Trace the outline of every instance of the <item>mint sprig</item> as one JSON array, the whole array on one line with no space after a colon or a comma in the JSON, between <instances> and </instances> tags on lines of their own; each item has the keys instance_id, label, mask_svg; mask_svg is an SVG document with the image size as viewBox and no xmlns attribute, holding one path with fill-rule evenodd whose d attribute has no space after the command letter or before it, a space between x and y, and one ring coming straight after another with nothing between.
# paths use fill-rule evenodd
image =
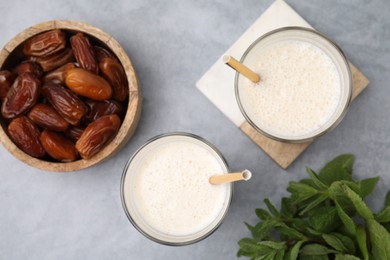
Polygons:
<instances>
[{"instance_id":1,"label":"mint sprig","mask_svg":"<svg viewBox=\"0 0 390 260\"><path fill-rule=\"evenodd\" d=\"M374 214L364 201L365 197L372 193L379 179L375 177L357 181L352 178L352 171L354 160L354 156L350 154L344 154L337 157L325 165L318 173L310 168L305 168L310 178L290 182L287 190L292 194L287 198L282 198L280 211L267 199L263 200L268 209L257 208L255 211L260 221L255 225L246 224L252 235L252 238L244 238L239 241L239 250L236 256L244 256L254 259L278 259L282 260L309 259L390 259L390 190L387 194L384 207L379 213Z\"/></svg>"}]
</instances>

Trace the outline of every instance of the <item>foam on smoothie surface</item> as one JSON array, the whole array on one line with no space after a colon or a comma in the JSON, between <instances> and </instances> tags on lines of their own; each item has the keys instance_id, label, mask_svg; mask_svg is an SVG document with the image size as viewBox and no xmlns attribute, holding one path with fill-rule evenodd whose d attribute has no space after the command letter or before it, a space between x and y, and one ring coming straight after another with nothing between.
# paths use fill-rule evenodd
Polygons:
<instances>
[{"instance_id":1,"label":"foam on smoothie surface","mask_svg":"<svg viewBox=\"0 0 390 260\"><path fill-rule=\"evenodd\" d=\"M134 188L134 199L138 211L145 221L153 228L163 233L173 235L186 235L195 233L207 227L211 222L217 218L224 205L227 191L226 186L222 185L211 185L208 180L211 175L223 173L223 169L220 163L210 151L196 144L184 141L175 141L156 148L145 158L135 177Z\"/></svg>"},{"instance_id":2,"label":"foam on smoothie surface","mask_svg":"<svg viewBox=\"0 0 390 260\"><path fill-rule=\"evenodd\" d=\"M335 66L330 57L325 54L321 49L309 43L301 41L289 40L272 44L255 53L258 62L253 70L261 76L261 82L255 85L248 80L243 79L244 84L240 88L240 96L242 104L249 118L259 127L272 134L285 137L293 137L300 136L314 132L328 122L336 110L340 99L341 91L339 75Z\"/></svg>"}]
</instances>

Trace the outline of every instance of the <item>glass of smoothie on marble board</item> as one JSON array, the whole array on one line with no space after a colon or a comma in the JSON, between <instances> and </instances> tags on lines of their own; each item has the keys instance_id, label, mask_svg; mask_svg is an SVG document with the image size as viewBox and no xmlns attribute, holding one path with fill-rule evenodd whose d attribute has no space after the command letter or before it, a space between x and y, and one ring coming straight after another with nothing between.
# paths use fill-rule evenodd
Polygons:
<instances>
[{"instance_id":1,"label":"glass of smoothie on marble board","mask_svg":"<svg viewBox=\"0 0 390 260\"><path fill-rule=\"evenodd\" d=\"M261 80L257 83L252 82L240 74L236 73L235 84L236 98L241 111L248 122L258 131L266 136L278 141L289 142L301 142L310 141L326 133L335 127L341 120L345 114L351 101L352 89L352 80L348 61L339 47L325 36L313 30L299 27L284 27L270 32L257 39L247 50L241 58L241 62L260 76Z\"/></svg>"},{"instance_id":2,"label":"glass of smoothie on marble board","mask_svg":"<svg viewBox=\"0 0 390 260\"><path fill-rule=\"evenodd\" d=\"M121 183L121 192L122 204L126 214L133 226L144 235L155 242L174 246L191 244L201 240L208 236L216 230L222 222L226 215L232 198L233 185L229 183L214 185L210 184L209 178L214 175L229 173L228 165L219 151L212 145L200 137L186 133L171 133L158 136L150 140L137 151L130 159L123 173Z\"/></svg>"}]
</instances>

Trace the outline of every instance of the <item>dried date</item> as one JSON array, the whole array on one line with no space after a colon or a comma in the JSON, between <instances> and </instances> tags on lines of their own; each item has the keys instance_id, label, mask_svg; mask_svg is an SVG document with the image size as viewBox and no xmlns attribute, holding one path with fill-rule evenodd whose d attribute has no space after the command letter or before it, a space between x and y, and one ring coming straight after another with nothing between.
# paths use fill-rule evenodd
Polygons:
<instances>
[{"instance_id":1,"label":"dried date","mask_svg":"<svg viewBox=\"0 0 390 260\"><path fill-rule=\"evenodd\" d=\"M26 56L46 56L56 52L65 48L66 44L66 36L64 32L58 29L56 29L38 35L26 41L23 47L23 51Z\"/></svg>"},{"instance_id":2,"label":"dried date","mask_svg":"<svg viewBox=\"0 0 390 260\"><path fill-rule=\"evenodd\" d=\"M97 60L99 62L104 58L112 58L116 60L118 60L117 59L114 54L111 53L111 52L104 48L99 46L94 46L94 48Z\"/></svg>"},{"instance_id":3,"label":"dried date","mask_svg":"<svg viewBox=\"0 0 390 260\"><path fill-rule=\"evenodd\" d=\"M0 71L0 99L1 99L5 98L16 77L13 73L7 70L4 70Z\"/></svg>"},{"instance_id":4,"label":"dried date","mask_svg":"<svg viewBox=\"0 0 390 260\"><path fill-rule=\"evenodd\" d=\"M81 119L86 113L88 108L74 93L60 85L54 82L45 83L42 89L42 92L44 96L60 115L69 123L73 125L78 125Z\"/></svg>"},{"instance_id":5,"label":"dried date","mask_svg":"<svg viewBox=\"0 0 390 260\"><path fill-rule=\"evenodd\" d=\"M69 123L62 117L60 115L55 109L50 106L46 104L38 103L31 110L28 114L28 118L37 125L43 128L55 131L64 131L69 127Z\"/></svg>"},{"instance_id":6,"label":"dried date","mask_svg":"<svg viewBox=\"0 0 390 260\"><path fill-rule=\"evenodd\" d=\"M74 53L74 55L77 61L80 65L81 67L93 73L98 74L99 70L94 48L92 46L90 43L88 38L82 33L77 33L77 34L71 37L70 40L71 46Z\"/></svg>"},{"instance_id":7,"label":"dried date","mask_svg":"<svg viewBox=\"0 0 390 260\"><path fill-rule=\"evenodd\" d=\"M84 102L89 106L89 111L85 116L87 120L91 121L95 121L96 119L105 115L117 114L119 116L123 115L124 109L122 105L122 104L114 100L108 100L100 102L91 100L88 100Z\"/></svg>"},{"instance_id":8,"label":"dried date","mask_svg":"<svg viewBox=\"0 0 390 260\"><path fill-rule=\"evenodd\" d=\"M44 82L55 81L53 82L60 83L65 83L65 79L67 72L71 69L76 68L75 64L71 63L68 63L60 67L55 70L50 72L44 76Z\"/></svg>"},{"instance_id":9,"label":"dried date","mask_svg":"<svg viewBox=\"0 0 390 260\"><path fill-rule=\"evenodd\" d=\"M77 160L78 155L77 151L73 142L72 142L59 133L48 131L50 130L45 130L41 133L40 140L42 145L45 151L53 158L59 161L64 162L68 162Z\"/></svg>"},{"instance_id":10,"label":"dried date","mask_svg":"<svg viewBox=\"0 0 390 260\"><path fill-rule=\"evenodd\" d=\"M20 75L26 72L29 72L36 75L38 78L42 77L43 73L43 71L40 65L37 63L33 61L28 61L28 60L23 62L13 69L13 73Z\"/></svg>"},{"instance_id":11,"label":"dried date","mask_svg":"<svg viewBox=\"0 0 390 260\"><path fill-rule=\"evenodd\" d=\"M73 52L70 48L67 48L60 51L47 56L39 57L30 57L30 60L37 62L42 68L44 72L47 72L55 69L67 63L71 63L74 59Z\"/></svg>"},{"instance_id":12,"label":"dried date","mask_svg":"<svg viewBox=\"0 0 390 260\"><path fill-rule=\"evenodd\" d=\"M129 95L127 78L124 69L116 56L108 49L102 46L92 46L93 40L85 34L81 33L68 36L63 30L51 30L33 37L28 40L23 44L17 65L9 71L0 71L0 90L1 112L10 137L17 146L26 153L37 158L45 158L46 153L58 161L65 162L77 160L81 154L82 158L89 159L103 149L115 136L119 130L125 109L123 102ZM41 81L46 83L42 88Z\"/></svg>"},{"instance_id":13,"label":"dried date","mask_svg":"<svg viewBox=\"0 0 390 260\"><path fill-rule=\"evenodd\" d=\"M88 125L78 141L76 143L76 148L81 156L81 157L85 159L89 159L99 152L102 149L114 138L119 129L120 125L120 118L116 115L108 115L99 118L95 121Z\"/></svg>"},{"instance_id":14,"label":"dried date","mask_svg":"<svg viewBox=\"0 0 390 260\"><path fill-rule=\"evenodd\" d=\"M20 117L13 119L8 126L8 133L11 138L16 145L23 151L33 157L40 158L45 155L45 151L40 142L40 134L39 130L28 118L24 116L20 116Z\"/></svg>"},{"instance_id":15,"label":"dried date","mask_svg":"<svg viewBox=\"0 0 390 260\"><path fill-rule=\"evenodd\" d=\"M108 80L112 87L113 93L113 97L114 99L122 102L126 99L129 93L128 83L125 72L121 64L114 59L109 57L105 57L100 61L99 66L105 78Z\"/></svg>"},{"instance_id":16,"label":"dried date","mask_svg":"<svg viewBox=\"0 0 390 260\"><path fill-rule=\"evenodd\" d=\"M67 73L65 80L66 86L79 95L95 100L103 100L110 99L112 95L112 89L108 82L103 78L88 71L81 68L73 68L75 69L70 69Z\"/></svg>"},{"instance_id":17,"label":"dried date","mask_svg":"<svg viewBox=\"0 0 390 260\"><path fill-rule=\"evenodd\" d=\"M68 129L65 133L65 135L69 138L74 142L78 142L77 141L81 136L85 129L85 128L78 126L72 126L72 127Z\"/></svg>"},{"instance_id":18,"label":"dried date","mask_svg":"<svg viewBox=\"0 0 390 260\"><path fill-rule=\"evenodd\" d=\"M23 114L33 107L37 101L40 93L41 83L35 74L29 73L25 73L19 76L18 76L9 90L3 102L1 111L4 118L11 119Z\"/></svg>"}]
</instances>

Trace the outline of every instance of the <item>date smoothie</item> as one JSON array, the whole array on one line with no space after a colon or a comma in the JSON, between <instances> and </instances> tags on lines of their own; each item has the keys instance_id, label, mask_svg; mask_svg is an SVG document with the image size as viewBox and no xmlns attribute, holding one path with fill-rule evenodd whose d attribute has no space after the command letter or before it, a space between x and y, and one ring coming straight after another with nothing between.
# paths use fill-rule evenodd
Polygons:
<instances>
[{"instance_id":1,"label":"date smoothie","mask_svg":"<svg viewBox=\"0 0 390 260\"><path fill-rule=\"evenodd\" d=\"M123 186L123 196L126 208L136 227L149 237L163 243L185 243L196 240L211 233L220 223L226 212L229 205L231 194L231 184L213 185L208 182L211 175L227 173L228 169L224 161L214 149L199 139L189 136L173 135L160 138L143 147L133 158L129 164Z\"/></svg>"},{"instance_id":2,"label":"date smoothie","mask_svg":"<svg viewBox=\"0 0 390 260\"><path fill-rule=\"evenodd\" d=\"M264 132L276 137L287 140L304 139L318 134L335 121L347 99L343 89L344 80L334 58L326 52L327 48L321 48L312 42L299 39L284 39L267 42L260 47L255 46L250 54L251 69L260 75L261 79L259 83L254 83L241 76L238 81L238 90L241 107L245 112L247 119Z\"/></svg>"}]
</instances>

